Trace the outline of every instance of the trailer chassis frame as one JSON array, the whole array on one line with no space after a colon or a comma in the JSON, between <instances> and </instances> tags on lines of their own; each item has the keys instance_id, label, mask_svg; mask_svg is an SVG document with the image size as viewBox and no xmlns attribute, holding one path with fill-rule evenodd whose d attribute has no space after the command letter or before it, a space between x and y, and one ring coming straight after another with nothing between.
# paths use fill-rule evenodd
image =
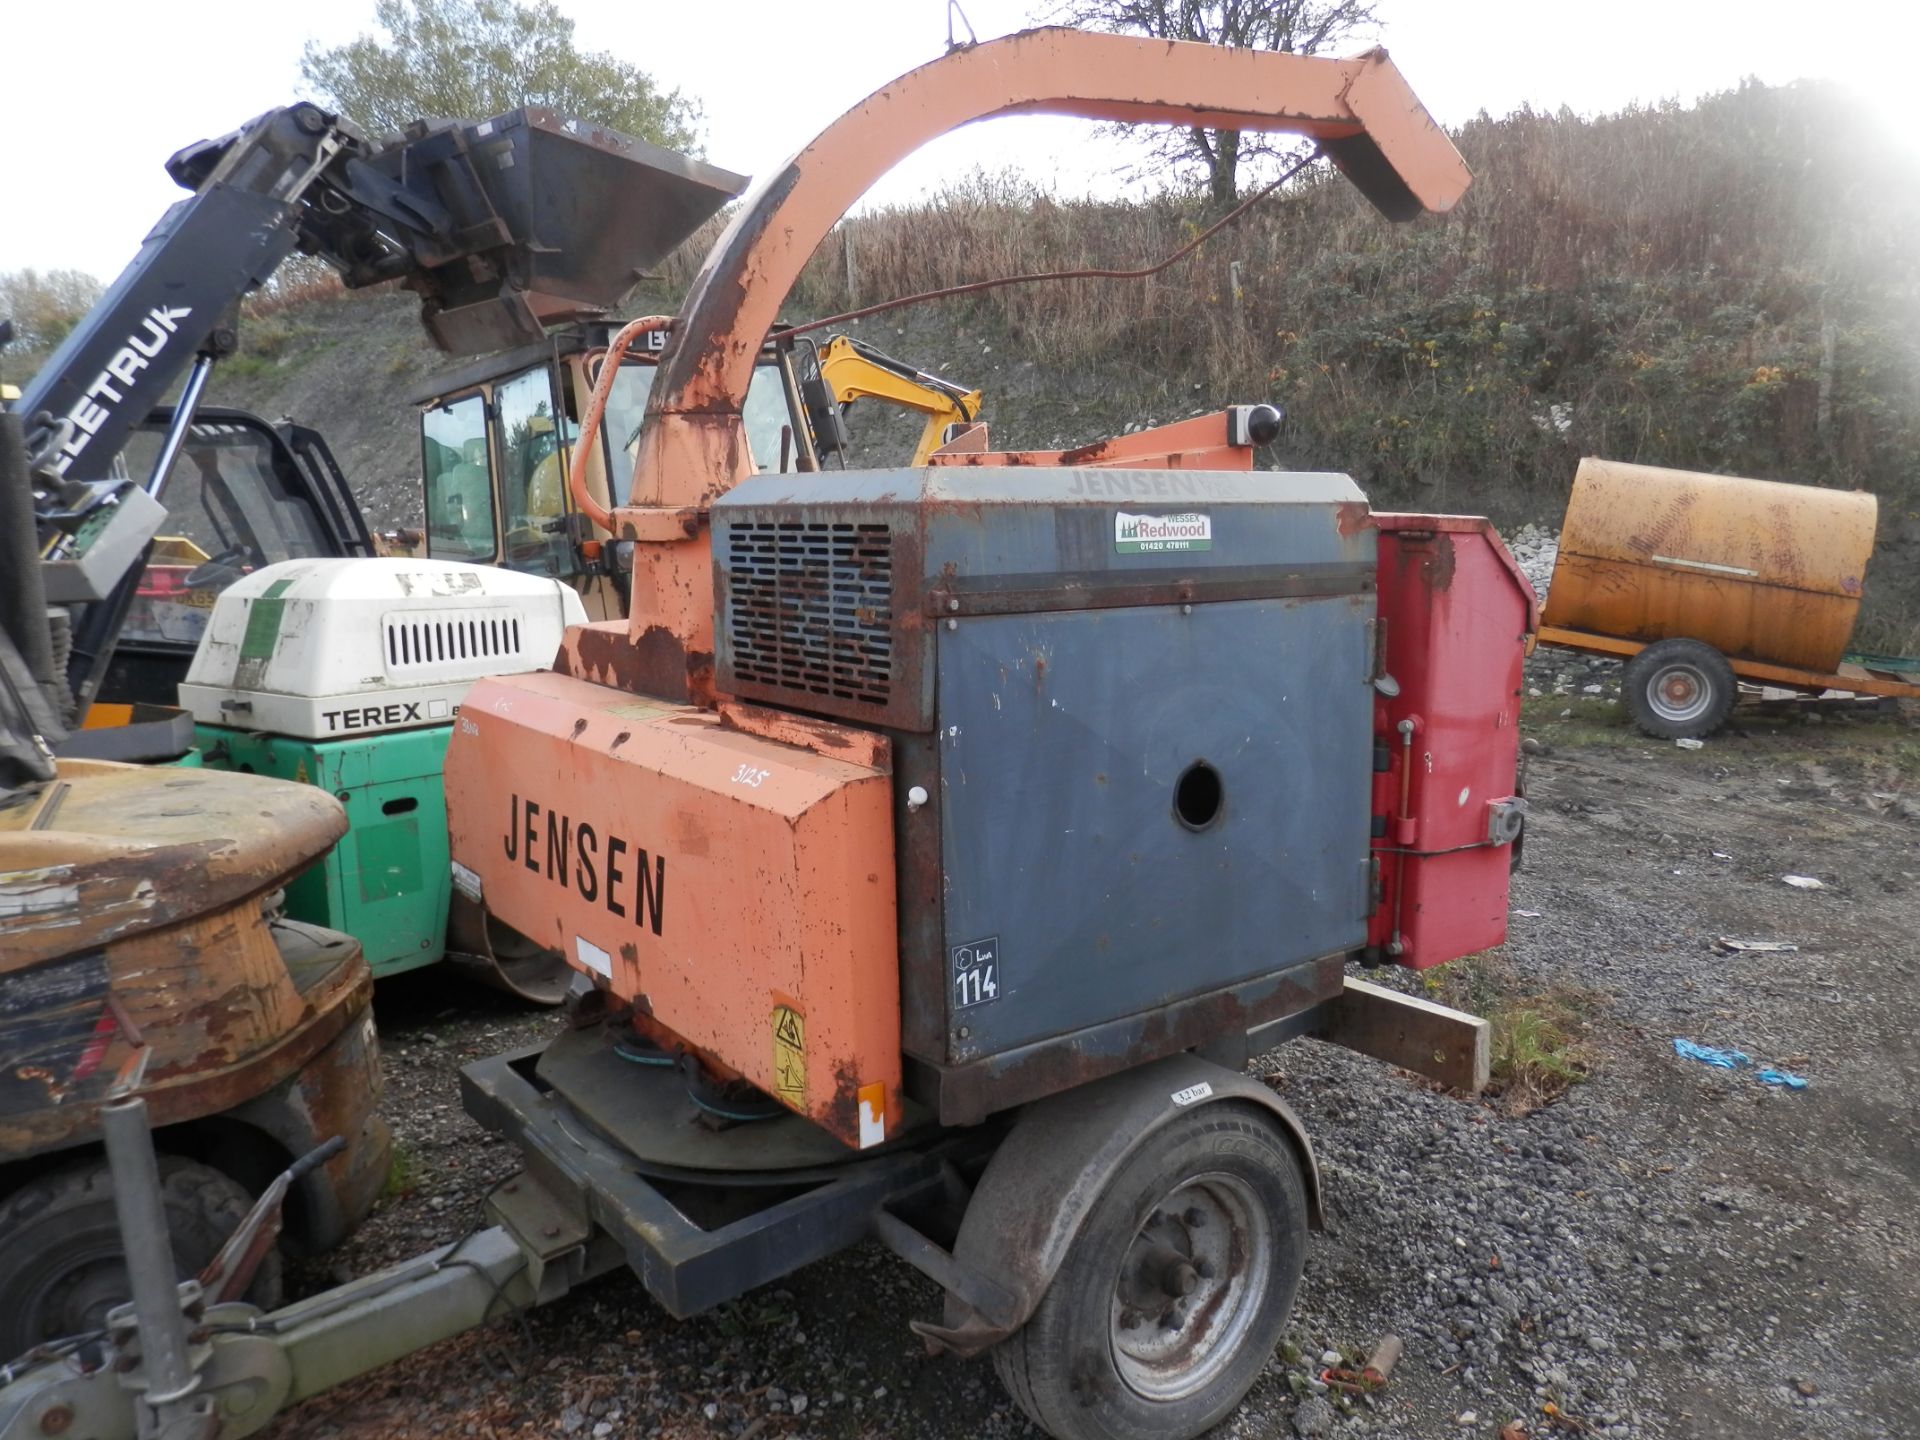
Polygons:
<instances>
[{"instance_id":1,"label":"trailer chassis frame","mask_svg":"<svg viewBox=\"0 0 1920 1440\"><path fill-rule=\"evenodd\" d=\"M932 1279L946 1292L945 1317L912 1326L931 1350L976 1356L1018 1331L1039 1304L1080 1224L1112 1175L1156 1127L1192 1104L1256 1105L1278 1119L1298 1149L1313 1223L1321 1212L1319 1179L1303 1124L1261 1081L1192 1052L1165 1057L1060 1093L1001 1120L961 1130L933 1130L923 1139L833 1165L778 1171L683 1171L649 1163L601 1133L534 1073L541 1046L476 1061L462 1072L463 1101L474 1118L517 1144L527 1164L487 1198L488 1228L267 1315L244 1303L210 1303L196 1280L180 1284L171 1304L156 1289L110 1314L106 1334L47 1347L0 1371L0 1440L33 1440L70 1432L107 1440L238 1440L261 1430L283 1409L489 1321L552 1301L624 1264L675 1317L696 1314L870 1237ZM1341 995L1244 1036L1249 1049L1304 1032L1473 1093L1486 1083L1488 1022L1348 977ZM137 1179L153 1162L144 1100L132 1098L108 1138L111 1164ZM687 1213L692 1191L751 1193L738 1214L704 1226ZM142 1234L137 1196L121 1218L123 1233ZM175 1340L170 1374L155 1374L168 1343Z\"/></svg>"}]
</instances>

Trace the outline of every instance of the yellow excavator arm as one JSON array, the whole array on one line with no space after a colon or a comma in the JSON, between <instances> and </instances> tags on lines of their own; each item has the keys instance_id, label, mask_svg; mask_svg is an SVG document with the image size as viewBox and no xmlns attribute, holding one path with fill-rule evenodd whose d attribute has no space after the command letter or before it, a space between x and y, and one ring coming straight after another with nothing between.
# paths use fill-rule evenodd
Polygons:
<instances>
[{"instance_id":1,"label":"yellow excavator arm","mask_svg":"<svg viewBox=\"0 0 1920 1440\"><path fill-rule=\"evenodd\" d=\"M835 400L842 408L860 399L873 398L924 414L927 421L910 463L914 466L924 465L931 454L945 444L953 426L971 424L978 416L982 400L981 392L924 372L845 335L834 336L820 352L819 369Z\"/></svg>"}]
</instances>

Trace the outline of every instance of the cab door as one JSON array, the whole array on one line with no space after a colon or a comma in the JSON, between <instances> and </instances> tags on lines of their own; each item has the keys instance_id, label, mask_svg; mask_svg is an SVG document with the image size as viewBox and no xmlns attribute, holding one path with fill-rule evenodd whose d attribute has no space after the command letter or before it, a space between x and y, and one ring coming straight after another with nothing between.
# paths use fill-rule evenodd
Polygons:
<instances>
[{"instance_id":1,"label":"cab door","mask_svg":"<svg viewBox=\"0 0 1920 1440\"><path fill-rule=\"evenodd\" d=\"M489 401L483 390L476 390L441 401L422 412L421 424L424 525L428 558L494 563L499 551L493 465L489 441Z\"/></svg>"},{"instance_id":2,"label":"cab door","mask_svg":"<svg viewBox=\"0 0 1920 1440\"><path fill-rule=\"evenodd\" d=\"M571 505L567 482L572 436L566 411L555 393L553 367L544 363L492 384L492 419L501 541L500 563L507 568L552 577L572 576L578 569L566 524Z\"/></svg>"}]
</instances>

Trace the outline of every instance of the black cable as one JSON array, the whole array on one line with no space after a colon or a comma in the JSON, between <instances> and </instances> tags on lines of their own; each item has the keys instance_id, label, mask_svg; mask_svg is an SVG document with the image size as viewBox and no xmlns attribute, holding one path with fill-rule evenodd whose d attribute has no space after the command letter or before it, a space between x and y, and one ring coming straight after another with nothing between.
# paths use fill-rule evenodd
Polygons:
<instances>
[{"instance_id":1,"label":"black cable","mask_svg":"<svg viewBox=\"0 0 1920 1440\"><path fill-rule=\"evenodd\" d=\"M1324 154L1318 146L1276 178L1160 262L1146 268L1131 270L1088 268L1007 276L913 294L789 327L782 333L795 335L864 318L914 304L964 295L1015 284L1075 279L1143 279L1158 274L1184 258L1225 227L1241 218L1247 211Z\"/></svg>"}]
</instances>

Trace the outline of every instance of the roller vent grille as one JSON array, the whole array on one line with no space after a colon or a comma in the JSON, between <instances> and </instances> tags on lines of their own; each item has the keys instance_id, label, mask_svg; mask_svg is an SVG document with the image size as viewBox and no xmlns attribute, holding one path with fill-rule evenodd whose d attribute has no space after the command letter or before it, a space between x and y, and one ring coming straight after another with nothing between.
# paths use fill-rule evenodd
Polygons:
<instances>
[{"instance_id":1,"label":"roller vent grille","mask_svg":"<svg viewBox=\"0 0 1920 1440\"><path fill-rule=\"evenodd\" d=\"M483 669L494 669L500 661L522 661L522 626L520 616L511 612L444 611L440 612L406 612L387 616L383 624L386 666L390 675L485 662Z\"/></svg>"},{"instance_id":2,"label":"roller vent grille","mask_svg":"<svg viewBox=\"0 0 1920 1440\"><path fill-rule=\"evenodd\" d=\"M813 521L734 522L729 527L728 555L729 597L727 622L734 676L741 682L799 692L827 701L882 706L890 699L894 640L892 629L893 574L890 528L887 524Z\"/></svg>"}]
</instances>

